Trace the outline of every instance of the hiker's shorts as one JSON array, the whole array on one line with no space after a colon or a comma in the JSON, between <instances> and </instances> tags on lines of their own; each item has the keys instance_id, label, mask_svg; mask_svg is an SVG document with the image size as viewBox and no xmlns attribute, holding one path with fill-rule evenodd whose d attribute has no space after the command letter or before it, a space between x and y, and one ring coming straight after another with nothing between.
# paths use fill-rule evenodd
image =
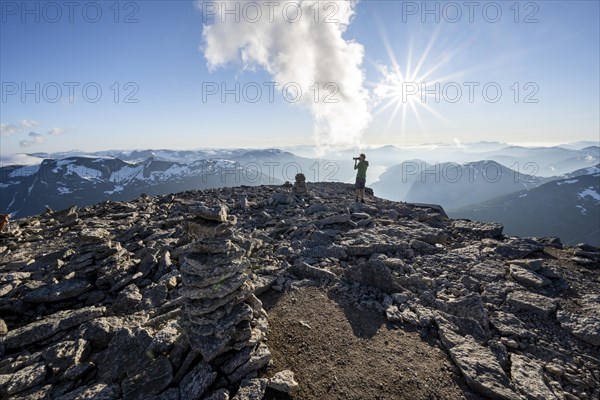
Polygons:
<instances>
[{"instance_id":1,"label":"hiker's shorts","mask_svg":"<svg viewBox=\"0 0 600 400\"><path fill-rule=\"evenodd\" d=\"M356 178L355 187L357 189L364 189L365 187L366 182L366 178L358 178L358 177Z\"/></svg>"}]
</instances>

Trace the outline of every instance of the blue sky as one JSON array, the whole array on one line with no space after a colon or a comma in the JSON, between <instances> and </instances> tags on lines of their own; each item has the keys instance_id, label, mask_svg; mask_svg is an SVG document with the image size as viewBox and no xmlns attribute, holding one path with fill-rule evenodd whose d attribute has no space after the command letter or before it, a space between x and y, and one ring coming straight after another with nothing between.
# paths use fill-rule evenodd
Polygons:
<instances>
[{"instance_id":1,"label":"blue sky","mask_svg":"<svg viewBox=\"0 0 600 400\"><path fill-rule=\"evenodd\" d=\"M314 110L285 101L279 89L271 102L264 82L273 82L273 71L266 72L262 65L227 62L212 71L208 69L203 38L203 14L193 1L79 2L71 23L67 2L52 2L61 8L61 16L44 2L0 1L0 80L2 84L0 153L143 148L251 147L285 146L314 143ZM598 140L600 128L599 71L599 1L478 2L471 19L465 2L428 2L434 13L422 14L422 2L364 0L356 5L351 23L343 33L343 39L363 45L364 58L360 67L364 74L364 87L369 95L370 122L361 131L360 144L376 145L488 140L533 144L549 144L585 140ZM212 82L233 89L235 84L265 87L261 98L254 103L228 95L223 103L217 94L203 99L203 89ZM401 90L424 83L431 89L439 82L440 103L430 94L424 103L420 93L402 96ZM484 96L482 88L503 90L496 103ZM307 48L306 40L300 33L288 47ZM473 82L473 102L468 101L468 88L464 82ZM392 72L395 57L402 79ZM418 74L413 73L428 46ZM376 98L381 89L386 89L388 97ZM463 95L454 103L457 86ZM69 84L74 90L74 98L69 98ZM23 15L23 3L32 12ZM102 96L96 97L96 88L102 89ZM30 90L23 99L23 86Z\"/></svg>"}]
</instances>

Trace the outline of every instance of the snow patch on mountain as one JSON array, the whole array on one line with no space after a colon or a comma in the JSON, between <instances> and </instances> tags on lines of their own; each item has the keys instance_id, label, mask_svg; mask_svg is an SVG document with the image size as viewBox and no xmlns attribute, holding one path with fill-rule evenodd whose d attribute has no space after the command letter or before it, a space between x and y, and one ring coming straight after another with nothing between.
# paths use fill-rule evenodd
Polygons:
<instances>
[{"instance_id":1,"label":"snow patch on mountain","mask_svg":"<svg viewBox=\"0 0 600 400\"><path fill-rule=\"evenodd\" d=\"M104 193L110 195L115 193L122 192L124 189L124 187L120 185L116 185L113 190L108 191L104 191Z\"/></svg>"},{"instance_id":2,"label":"snow patch on mountain","mask_svg":"<svg viewBox=\"0 0 600 400\"><path fill-rule=\"evenodd\" d=\"M576 183L580 180L577 179L573 179L569 180L566 180L561 182L557 182L557 185L567 184L571 184Z\"/></svg>"},{"instance_id":3,"label":"snow patch on mountain","mask_svg":"<svg viewBox=\"0 0 600 400\"><path fill-rule=\"evenodd\" d=\"M133 181L140 178L143 174L144 166L142 165L127 165L114 172L110 175L109 181L115 183L120 183L125 184Z\"/></svg>"},{"instance_id":4,"label":"snow patch on mountain","mask_svg":"<svg viewBox=\"0 0 600 400\"><path fill-rule=\"evenodd\" d=\"M35 165L29 165L18 168L11 172L8 176L10 178L27 177L35 174L39 172L40 166L39 164Z\"/></svg>"},{"instance_id":5,"label":"snow patch on mountain","mask_svg":"<svg viewBox=\"0 0 600 400\"><path fill-rule=\"evenodd\" d=\"M595 187L588 187L588 188L578 193L578 198L583 199L588 196L589 196L594 199L600 203L600 194L598 194L594 188Z\"/></svg>"},{"instance_id":6,"label":"snow patch on mountain","mask_svg":"<svg viewBox=\"0 0 600 400\"><path fill-rule=\"evenodd\" d=\"M106 160L110 160L115 159L115 157L107 156L85 156L83 157L90 158L94 158L93 163L100 163L105 161Z\"/></svg>"},{"instance_id":7,"label":"snow patch on mountain","mask_svg":"<svg viewBox=\"0 0 600 400\"><path fill-rule=\"evenodd\" d=\"M166 180L170 179L174 177L181 177L189 175L193 173L187 165L182 165L176 164L163 171L155 171L151 172L150 180Z\"/></svg>"},{"instance_id":8,"label":"snow patch on mountain","mask_svg":"<svg viewBox=\"0 0 600 400\"><path fill-rule=\"evenodd\" d=\"M582 215L587 215L587 209L584 207L580 205L577 205L576 208L579 208Z\"/></svg>"},{"instance_id":9,"label":"snow patch on mountain","mask_svg":"<svg viewBox=\"0 0 600 400\"><path fill-rule=\"evenodd\" d=\"M75 174L83 179L90 180L100 179L102 176L102 172L98 170L83 166L79 165L75 165L69 164L66 171L65 175L70 175Z\"/></svg>"},{"instance_id":10,"label":"snow patch on mountain","mask_svg":"<svg viewBox=\"0 0 600 400\"><path fill-rule=\"evenodd\" d=\"M73 191L66 187L58 187L57 189L59 193L59 194L63 195L65 194L69 194L73 193Z\"/></svg>"},{"instance_id":11,"label":"snow patch on mountain","mask_svg":"<svg viewBox=\"0 0 600 400\"><path fill-rule=\"evenodd\" d=\"M31 195L31 191L32 191L34 186L37 181L37 176L34 181L28 189L28 195Z\"/></svg>"},{"instance_id":12,"label":"snow patch on mountain","mask_svg":"<svg viewBox=\"0 0 600 400\"><path fill-rule=\"evenodd\" d=\"M56 166L53 170L54 173L58 173L60 168L74 163L76 161L73 159L62 159L56 161Z\"/></svg>"},{"instance_id":13,"label":"snow patch on mountain","mask_svg":"<svg viewBox=\"0 0 600 400\"><path fill-rule=\"evenodd\" d=\"M594 166L594 167L587 168L586 170L589 175L596 174L600 173L600 168L598 166Z\"/></svg>"}]
</instances>

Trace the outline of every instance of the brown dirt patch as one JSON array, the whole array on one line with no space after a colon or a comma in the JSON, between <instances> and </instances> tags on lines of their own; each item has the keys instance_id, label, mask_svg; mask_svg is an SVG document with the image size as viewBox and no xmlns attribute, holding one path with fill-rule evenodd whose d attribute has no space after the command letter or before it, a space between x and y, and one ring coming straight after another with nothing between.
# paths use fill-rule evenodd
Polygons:
<instances>
[{"instance_id":1,"label":"brown dirt patch","mask_svg":"<svg viewBox=\"0 0 600 400\"><path fill-rule=\"evenodd\" d=\"M266 377L285 369L293 370L300 388L293 398L305 400L344 399L388 399L392 400L409 399L461 399L469 391L446 354L434 342L428 343L421 338L418 332L404 329L393 329L382 315L369 310L362 310L342 302L333 294L315 287L304 287L298 290L281 293L269 292L261 297L269 314L268 344L273 356L273 367L267 371ZM289 397L269 391L267 399L288 399Z\"/></svg>"}]
</instances>

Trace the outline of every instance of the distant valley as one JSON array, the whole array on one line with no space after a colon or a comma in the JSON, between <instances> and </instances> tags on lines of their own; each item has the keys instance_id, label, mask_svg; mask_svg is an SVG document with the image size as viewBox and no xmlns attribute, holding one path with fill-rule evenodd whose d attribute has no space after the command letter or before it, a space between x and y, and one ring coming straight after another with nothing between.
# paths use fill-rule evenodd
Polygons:
<instances>
[{"instance_id":1,"label":"distant valley","mask_svg":"<svg viewBox=\"0 0 600 400\"><path fill-rule=\"evenodd\" d=\"M475 220L504 223L506 233L519 236L549 236L553 233L561 238L564 244L573 245L579 243L587 243L600 247L600 168L597 166L574 172L564 179L551 181L533 189L520 191L479 203L452 210L447 210L449 215L454 218L465 218Z\"/></svg>"}]
</instances>

